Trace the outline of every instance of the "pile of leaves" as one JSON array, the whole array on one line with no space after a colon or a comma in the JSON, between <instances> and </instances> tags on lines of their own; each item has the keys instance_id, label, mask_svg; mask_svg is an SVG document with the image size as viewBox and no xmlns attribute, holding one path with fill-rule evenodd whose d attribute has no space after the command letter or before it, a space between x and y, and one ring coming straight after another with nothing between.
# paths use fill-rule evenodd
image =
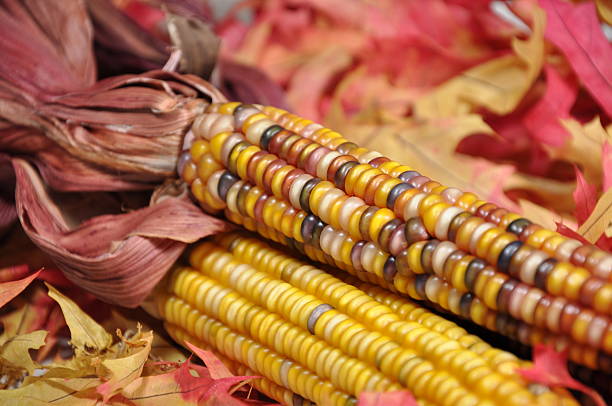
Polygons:
<instances>
[{"instance_id":1,"label":"pile of leaves","mask_svg":"<svg viewBox=\"0 0 612 406\"><path fill-rule=\"evenodd\" d=\"M436 181L474 192L484 198L521 213L543 225L608 250L612 249L612 64L612 49L601 25L612 22L612 9L608 1L570 3L565 0L514 0L508 3L485 0L389 0L375 1L275 0L255 3L252 23L245 23L240 17L240 5L216 27L222 40L221 55L260 68L285 88L287 101L293 110L308 118L323 122L361 145L372 148L413 167Z\"/></svg>"},{"instance_id":2,"label":"pile of leaves","mask_svg":"<svg viewBox=\"0 0 612 406\"><path fill-rule=\"evenodd\" d=\"M612 49L604 31L610 32L612 9L609 1L525 0L253 0L240 2L224 16L217 17L206 0L65 0L61 2L6 0L0 3L0 175L0 387L1 404L155 405L163 402L180 405L264 403L247 385L249 377L232 377L211 354L193 347L208 367L192 363L165 336L160 325L139 310L128 315L117 306L137 308L189 244L230 227L224 221L203 214L174 179L175 160L191 121L209 103L227 100L276 105L331 126L359 144L381 152L442 183L470 191L569 236L612 250ZM563 355L538 348L534 368L523 373L529 380L590 391L567 375ZM362 395L361 405L408 404L414 401L408 392Z\"/></svg>"}]
</instances>

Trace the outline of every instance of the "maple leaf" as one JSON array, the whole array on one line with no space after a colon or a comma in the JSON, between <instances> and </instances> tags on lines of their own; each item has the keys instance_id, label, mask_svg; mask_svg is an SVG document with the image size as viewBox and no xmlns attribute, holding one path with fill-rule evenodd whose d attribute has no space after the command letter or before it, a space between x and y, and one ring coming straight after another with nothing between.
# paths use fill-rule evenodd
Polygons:
<instances>
[{"instance_id":1,"label":"maple leaf","mask_svg":"<svg viewBox=\"0 0 612 406\"><path fill-rule=\"evenodd\" d=\"M24 290L34 279L36 279L42 270L39 270L31 275L19 280L12 281L0 283L0 308L2 307L12 299Z\"/></svg>"},{"instance_id":2,"label":"maple leaf","mask_svg":"<svg viewBox=\"0 0 612 406\"><path fill-rule=\"evenodd\" d=\"M557 146L563 145L568 135L567 130L563 127L559 121L560 118L569 118L569 112L576 99L577 91L576 83L563 78L554 67L548 65L544 68L546 75L546 91L540 100L523 116L523 122L525 126L539 142L550 145Z\"/></svg>"},{"instance_id":3,"label":"maple leaf","mask_svg":"<svg viewBox=\"0 0 612 406\"><path fill-rule=\"evenodd\" d=\"M38 366L31 358L29 351L31 349L38 349L45 344L46 331L37 331L10 337L4 334L0 337L0 371L7 369L26 370L31 375Z\"/></svg>"},{"instance_id":4,"label":"maple leaf","mask_svg":"<svg viewBox=\"0 0 612 406\"><path fill-rule=\"evenodd\" d=\"M112 336L88 315L82 311L76 303L65 296L48 283L45 283L49 290L49 296L59 303L71 334L71 342L75 349L83 353L92 354L101 353L110 347L112 343Z\"/></svg>"},{"instance_id":5,"label":"maple leaf","mask_svg":"<svg viewBox=\"0 0 612 406\"><path fill-rule=\"evenodd\" d=\"M605 406L606 404L599 394L594 390L572 378L567 369L567 350L560 352L549 346L538 344L534 347L533 354L533 366L530 368L521 368L517 369L518 373L523 376L526 380L543 384L548 386L569 388L578 390L590 396L597 406Z\"/></svg>"},{"instance_id":6,"label":"maple leaf","mask_svg":"<svg viewBox=\"0 0 612 406\"><path fill-rule=\"evenodd\" d=\"M533 30L530 38L525 41L515 38L512 43L514 54L501 56L467 70L439 86L432 92L416 102L415 107L415 115L422 117L430 117L449 116L471 112L480 107L484 107L497 114L506 114L513 111L531 87L534 81L538 77L544 61L544 43L543 38L545 19L544 11L533 4L532 8Z\"/></svg>"},{"instance_id":7,"label":"maple leaf","mask_svg":"<svg viewBox=\"0 0 612 406\"><path fill-rule=\"evenodd\" d=\"M194 345L189 342L185 342L186 346L200 358L206 365L210 374L213 379L218 379L230 377L234 376L224 364L210 351L203 350Z\"/></svg>"},{"instance_id":8,"label":"maple leaf","mask_svg":"<svg viewBox=\"0 0 612 406\"><path fill-rule=\"evenodd\" d=\"M163 374L141 377L135 380L123 389L120 396L116 396L117 400L124 399L134 405L163 406L170 404L180 406L194 406L217 401L225 405L244 406L243 402L229 395L230 389L250 378L235 376L213 380L206 368L194 365L187 359L178 368ZM112 402L116 398L110 398Z\"/></svg>"},{"instance_id":9,"label":"maple leaf","mask_svg":"<svg viewBox=\"0 0 612 406\"><path fill-rule=\"evenodd\" d=\"M576 205L574 213L576 218L580 224L583 224L595 207L597 199L597 192L595 186L588 183L585 179L581 171L575 166L576 182L576 188L573 193L573 197Z\"/></svg>"},{"instance_id":10,"label":"maple leaf","mask_svg":"<svg viewBox=\"0 0 612 406\"><path fill-rule=\"evenodd\" d=\"M601 28L597 16L594 2L586 2L575 5L561 0L540 0L541 5L547 12L547 22L545 37L557 46L564 54L567 60L580 79L582 83L608 115L612 117L612 66L609 62L612 58L612 49Z\"/></svg>"},{"instance_id":11,"label":"maple leaf","mask_svg":"<svg viewBox=\"0 0 612 406\"><path fill-rule=\"evenodd\" d=\"M594 117L592 120L584 125L574 119L561 119L561 123L570 135L562 146L547 148L553 158L566 160L578 164L584 172L585 177L589 183L598 186L602 183L604 166L602 160L606 158L604 154L602 158L602 149L604 144L612 142L612 136L603 127L599 117Z\"/></svg>"},{"instance_id":12,"label":"maple leaf","mask_svg":"<svg viewBox=\"0 0 612 406\"><path fill-rule=\"evenodd\" d=\"M607 239L612 238L612 188L606 191L599 199L590 213L588 217L579 227L578 232L587 240L592 243L597 243L597 245L603 248L607 247L608 243ZM600 238L605 238L600 243Z\"/></svg>"},{"instance_id":13,"label":"maple leaf","mask_svg":"<svg viewBox=\"0 0 612 406\"><path fill-rule=\"evenodd\" d=\"M144 333L139 332L134 338L129 340L123 339L123 344L129 349L126 354L113 359L104 359L101 363L110 375L110 379L97 387L96 391L103 395L104 402L107 402L111 397L119 392L124 387L141 376L145 363L149 356L153 339L153 333L151 331Z\"/></svg>"}]
</instances>

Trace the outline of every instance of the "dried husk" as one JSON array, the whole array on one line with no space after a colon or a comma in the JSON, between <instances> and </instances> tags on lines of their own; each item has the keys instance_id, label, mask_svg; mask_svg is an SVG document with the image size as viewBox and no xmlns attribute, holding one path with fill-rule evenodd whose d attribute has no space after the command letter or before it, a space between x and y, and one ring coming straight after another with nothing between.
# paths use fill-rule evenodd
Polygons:
<instances>
[{"instance_id":1,"label":"dried husk","mask_svg":"<svg viewBox=\"0 0 612 406\"><path fill-rule=\"evenodd\" d=\"M110 303L131 307L138 305L179 256L187 244L228 227L223 221L206 215L189 200L185 190L163 187L155 192L147 204L132 204L146 198L147 194L125 196L126 191L151 190L173 176L183 137L195 117L204 111L209 102L226 100L220 92L198 76L160 70L110 77L96 82L96 62L92 51L93 31L84 0L67 0L60 3L41 0L8 0L0 5L0 54L5 55L0 62L0 153L11 155L16 181L14 205L12 198L0 200L0 231L17 216L28 237L52 259L71 281ZM116 27L113 32L120 37L122 32L138 32L129 27ZM141 52L146 44L157 50L148 37L141 35ZM106 8L97 10L106 15L106 29L113 14ZM100 0L88 3L90 7L107 2ZM149 60L159 62L158 56L151 52ZM84 196L57 192L87 192Z\"/></svg>"},{"instance_id":2,"label":"dried husk","mask_svg":"<svg viewBox=\"0 0 612 406\"><path fill-rule=\"evenodd\" d=\"M32 166L23 160L15 158L13 162L17 183L15 195L18 215L24 230L33 242L51 257L70 280L108 302L129 307L137 306L176 260L187 244L195 241L207 235L227 229L227 223L207 215L189 201L185 193L169 194L166 189L154 194L149 206L123 214L95 216L71 228L70 212L57 205L51 198L46 187Z\"/></svg>"}]
</instances>

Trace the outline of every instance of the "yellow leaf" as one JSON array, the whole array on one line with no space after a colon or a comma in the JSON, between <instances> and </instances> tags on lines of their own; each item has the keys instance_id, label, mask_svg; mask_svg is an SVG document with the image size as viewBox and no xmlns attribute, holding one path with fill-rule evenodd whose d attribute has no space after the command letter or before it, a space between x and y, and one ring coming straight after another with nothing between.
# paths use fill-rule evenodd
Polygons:
<instances>
[{"instance_id":1,"label":"yellow leaf","mask_svg":"<svg viewBox=\"0 0 612 406\"><path fill-rule=\"evenodd\" d=\"M71 334L71 343L77 349L89 354L102 352L110 347L112 343L112 336L88 315L74 302L62 294L49 284L45 283L49 290L49 296L58 302L65 318Z\"/></svg>"},{"instance_id":2,"label":"yellow leaf","mask_svg":"<svg viewBox=\"0 0 612 406\"><path fill-rule=\"evenodd\" d=\"M582 169L586 179L591 184L598 186L602 184L603 173L602 172L602 148L605 141L612 143L612 136L603 127L598 116L584 125L573 119L565 119L561 120L561 124L567 129L570 135L566 143L561 148L549 148L552 157L559 159L563 159L578 164Z\"/></svg>"},{"instance_id":3,"label":"yellow leaf","mask_svg":"<svg viewBox=\"0 0 612 406\"><path fill-rule=\"evenodd\" d=\"M110 378L108 381L98 387L97 391L103 395L105 401L117 393L133 381L141 376L144 365L149 356L153 339L153 333L149 331L145 333L138 333L134 339L128 341L124 341L123 344L128 347L128 354L119 358L102 360L102 365L108 370Z\"/></svg>"},{"instance_id":4,"label":"yellow leaf","mask_svg":"<svg viewBox=\"0 0 612 406\"><path fill-rule=\"evenodd\" d=\"M559 213L564 214L570 214L575 208L575 204L571 195L575 189L575 182L564 182L549 178L534 176L523 173L515 173L509 178L505 184L505 190L515 190L528 191L539 202L546 207ZM564 220L564 224L567 224L567 220Z\"/></svg>"},{"instance_id":5,"label":"yellow leaf","mask_svg":"<svg viewBox=\"0 0 612 406\"><path fill-rule=\"evenodd\" d=\"M29 374L33 374L34 370L39 366L30 358L29 349L38 349L44 345L47 332L42 330L32 332L10 337L3 335L0 339L0 371L7 367L15 369L25 369Z\"/></svg>"},{"instance_id":6,"label":"yellow leaf","mask_svg":"<svg viewBox=\"0 0 612 406\"><path fill-rule=\"evenodd\" d=\"M579 227L578 232L591 243L595 243L604 233L608 237L612 237L612 188L610 188L601 196L592 212L585 222Z\"/></svg>"},{"instance_id":7,"label":"yellow leaf","mask_svg":"<svg viewBox=\"0 0 612 406\"><path fill-rule=\"evenodd\" d=\"M444 83L430 93L419 99L415 104L415 115L419 117L431 117L450 116L470 113L482 106L497 114L506 114L514 110L537 78L542 68L544 57L544 40L543 36L546 16L542 9L533 5L533 32L529 39L525 41L514 38L512 45L515 54L500 57L486 62L470 69Z\"/></svg>"},{"instance_id":8,"label":"yellow leaf","mask_svg":"<svg viewBox=\"0 0 612 406\"><path fill-rule=\"evenodd\" d=\"M41 378L21 387L17 389L0 391L0 403L4 406L30 406L47 405L51 404L55 406L93 406L97 404L98 400L93 389L100 384L100 380L96 378L80 378L71 379L57 378L45 379Z\"/></svg>"},{"instance_id":9,"label":"yellow leaf","mask_svg":"<svg viewBox=\"0 0 612 406\"><path fill-rule=\"evenodd\" d=\"M600 16L603 21L610 25L612 25L612 0L596 0L597 9Z\"/></svg>"}]
</instances>

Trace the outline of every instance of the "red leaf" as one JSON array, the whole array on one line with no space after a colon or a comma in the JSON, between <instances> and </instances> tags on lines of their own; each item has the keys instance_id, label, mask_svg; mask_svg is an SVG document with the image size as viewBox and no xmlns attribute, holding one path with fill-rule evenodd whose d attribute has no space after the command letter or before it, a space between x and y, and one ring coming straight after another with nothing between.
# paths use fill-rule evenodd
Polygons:
<instances>
[{"instance_id":1,"label":"red leaf","mask_svg":"<svg viewBox=\"0 0 612 406\"><path fill-rule=\"evenodd\" d=\"M188 358L174 373L174 378L180 388L182 397L186 400L201 402L214 399L223 402L217 404L232 405L244 405L244 403L235 398L231 397L229 393L232 387L246 380L255 377L235 376L217 379L212 378L207 368L201 367L191 364ZM199 376L193 376L190 370L195 370Z\"/></svg>"},{"instance_id":2,"label":"red leaf","mask_svg":"<svg viewBox=\"0 0 612 406\"><path fill-rule=\"evenodd\" d=\"M562 146L568 134L564 127L560 124L559 119L569 117L569 112L575 101L577 93L577 88L576 84L564 79L552 66L546 66L545 69L547 80L547 86L545 94L542 97L524 116L523 121L525 126L531 133L534 138L542 143L554 146Z\"/></svg>"},{"instance_id":3,"label":"red leaf","mask_svg":"<svg viewBox=\"0 0 612 406\"><path fill-rule=\"evenodd\" d=\"M391 392L363 392L359 395L358 406L417 406L417 402L413 396L409 391L395 391Z\"/></svg>"},{"instance_id":4,"label":"red leaf","mask_svg":"<svg viewBox=\"0 0 612 406\"><path fill-rule=\"evenodd\" d=\"M5 282L0 284L0 308L2 307L20 293L39 275L42 270L40 270L25 278L18 280L9 282Z\"/></svg>"},{"instance_id":5,"label":"red leaf","mask_svg":"<svg viewBox=\"0 0 612 406\"><path fill-rule=\"evenodd\" d=\"M547 11L547 22L545 37L557 46L563 53L583 84L602 108L607 112L608 116L612 116L612 63L612 49L604 35L599 23L594 2L586 2L575 5L561 0L540 0L540 4Z\"/></svg>"},{"instance_id":6,"label":"red leaf","mask_svg":"<svg viewBox=\"0 0 612 406\"><path fill-rule=\"evenodd\" d=\"M579 224L579 225L585 222L594 208L597 202L597 195L595 186L589 184L584 177L581 171L575 166L576 180L576 188L573 194L573 196L576 206L574 214Z\"/></svg>"},{"instance_id":7,"label":"red leaf","mask_svg":"<svg viewBox=\"0 0 612 406\"><path fill-rule=\"evenodd\" d=\"M204 362L207 367L211 377L214 379L228 378L234 376L229 370L213 353L209 351L203 350L192 344L186 341L185 343L188 348L194 353Z\"/></svg>"},{"instance_id":8,"label":"red leaf","mask_svg":"<svg viewBox=\"0 0 612 406\"><path fill-rule=\"evenodd\" d=\"M228 224L216 218L206 215L183 195L177 197L162 194L153 198L149 206L123 214L95 216L77 226L69 224L63 214L68 210L52 200L36 171L25 161L14 159L14 164L17 180L16 197L17 209L24 231L37 246L50 256L70 281L106 301L128 307L135 307L146 297L180 255L188 243L194 242L203 237L227 229Z\"/></svg>"},{"instance_id":9,"label":"red leaf","mask_svg":"<svg viewBox=\"0 0 612 406\"><path fill-rule=\"evenodd\" d=\"M606 141L603 146L602 158L603 174L603 192L607 192L608 188L612 187L612 147Z\"/></svg>"},{"instance_id":10,"label":"red leaf","mask_svg":"<svg viewBox=\"0 0 612 406\"><path fill-rule=\"evenodd\" d=\"M557 227L556 231L563 235L577 240L583 243L584 244L590 245L591 243L587 241L584 237L575 231L563 224L558 222L555 222L557 226Z\"/></svg>"},{"instance_id":11,"label":"red leaf","mask_svg":"<svg viewBox=\"0 0 612 406\"><path fill-rule=\"evenodd\" d=\"M529 381L535 382L550 386L563 387L578 390L586 394L591 397L596 405L601 406L605 406L606 404L601 396L595 391L572 378L567 369L567 350L562 352L558 352L551 347L539 344L534 347L533 359L534 365L530 368L519 368L517 372Z\"/></svg>"}]
</instances>

